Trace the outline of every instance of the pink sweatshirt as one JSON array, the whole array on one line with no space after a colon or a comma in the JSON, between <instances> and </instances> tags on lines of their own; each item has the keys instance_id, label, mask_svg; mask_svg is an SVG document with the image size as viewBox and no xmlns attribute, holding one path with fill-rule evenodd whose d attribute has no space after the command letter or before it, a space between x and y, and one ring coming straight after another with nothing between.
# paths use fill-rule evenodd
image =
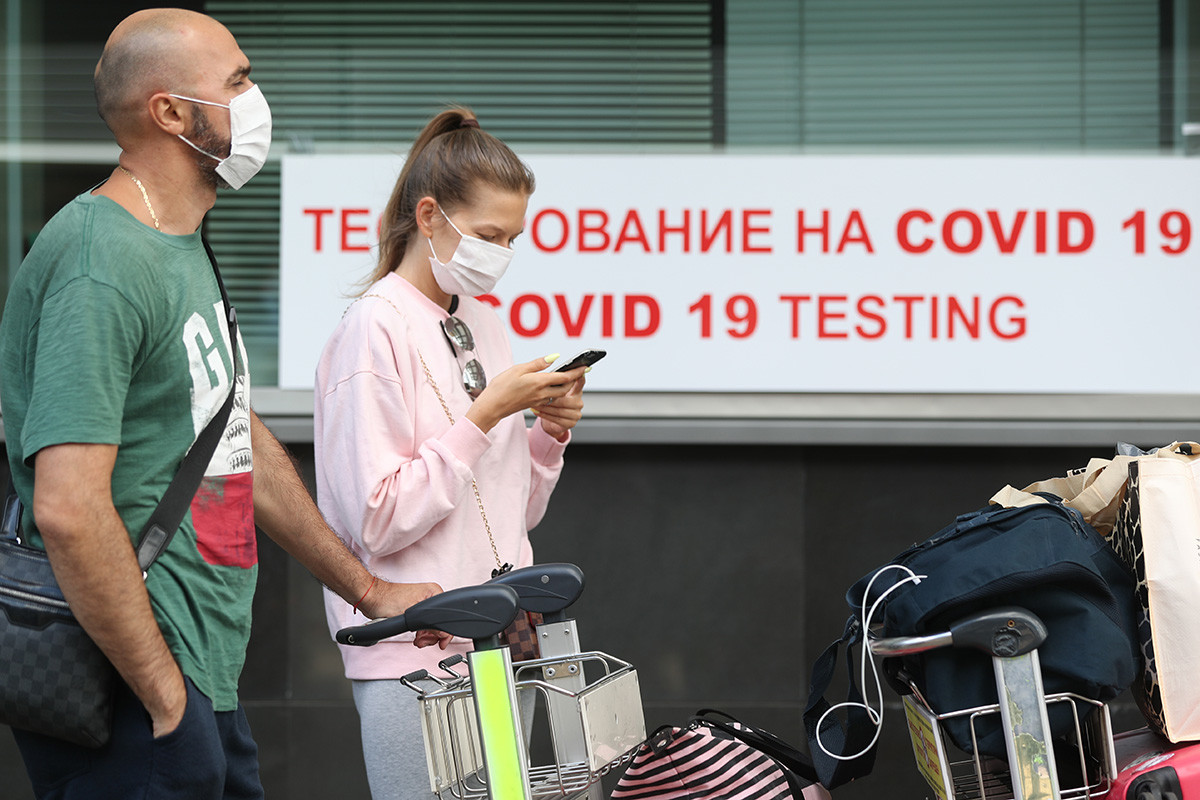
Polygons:
<instances>
[{"instance_id":1,"label":"pink sweatshirt","mask_svg":"<svg viewBox=\"0 0 1200 800\"><path fill-rule=\"evenodd\" d=\"M486 435L464 417L472 401L460 382L465 356L455 357L439 323L449 315L394 272L379 281L350 306L325 347L316 371L314 420L318 502L328 522L373 573L391 581L436 582L446 589L485 582L496 564L472 486L476 480L501 561L523 567L533 562L527 531L540 521L561 471L565 446L543 431L539 422L527 429L522 414L510 415ZM348 679L393 679L420 668L432 670L451 653L469 651L471 642L455 640L447 650L414 647L411 634L367 648L340 646ZM513 364L511 349L499 318L484 302L462 297L455 314L473 331L477 356L490 379ZM330 632L367 621L327 588L325 602ZM421 364L422 357L456 421L452 426Z\"/></svg>"}]
</instances>

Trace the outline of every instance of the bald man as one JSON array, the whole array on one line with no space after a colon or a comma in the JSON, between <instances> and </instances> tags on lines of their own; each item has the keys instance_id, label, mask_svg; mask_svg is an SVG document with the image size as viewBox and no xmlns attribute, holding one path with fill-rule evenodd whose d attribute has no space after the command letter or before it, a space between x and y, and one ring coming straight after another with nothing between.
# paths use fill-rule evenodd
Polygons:
<instances>
[{"instance_id":1,"label":"bald man","mask_svg":"<svg viewBox=\"0 0 1200 800\"><path fill-rule=\"evenodd\" d=\"M23 523L30 542L44 545L58 581L77 618L122 676L110 743L94 751L28 731L13 731L39 797L261 798L256 746L237 698L237 680L244 661L257 568L255 524L297 558L321 581L369 617L390 616L440 590L435 584L393 584L373 578L325 524L283 448L249 408L248 379L236 379L218 284L201 240L200 227L221 186L239 188L263 165L270 142L271 111L250 77L251 65L228 30L208 16L173 8L134 13L112 32L95 71L98 110L121 148L118 165L106 182L76 198L46 224L15 278L0 327L0 391L11 472L26 509ZM132 545L196 437L221 406L236 383L234 411L184 523L143 580Z\"/></svg>"}]
</instances>

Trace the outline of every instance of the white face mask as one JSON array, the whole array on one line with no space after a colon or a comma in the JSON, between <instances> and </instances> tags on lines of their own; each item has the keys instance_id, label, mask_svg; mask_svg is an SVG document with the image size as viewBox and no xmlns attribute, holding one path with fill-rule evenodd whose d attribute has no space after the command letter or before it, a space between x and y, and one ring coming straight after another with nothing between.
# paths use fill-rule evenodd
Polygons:
<instances>
[{"instance_id":1,"label":"white face mask","mask_svg":"<svg viewBox=\"0 0 1200 800\"><path fill-rule=\"evenodd\" d=\"M433 248L432 239L428 239L432 254L430 261L434 278L440 288L451 295L477 296L491 292L510 264L513 254L511 249L462 233L439 206L439 210L451 226L462 237L449 262L441 262Z\"/></svg>"},{"instance_id":2,"label":"white face mask","mask_svg":"<svg viewBox=\"0 0 1200 800\"><path fill-rule=\"evenodd\" d=\"M178 137L199 152L217 161L216 172L233 189L239 189L255 175L265 163L271 142L272 120L270 109L259 87L255 86L235 97L226 105L175 94L170 96L192 102L229 109L230 117L230 155L222 158L201 149L182 135Z\"/></svg>"}]
</instances>

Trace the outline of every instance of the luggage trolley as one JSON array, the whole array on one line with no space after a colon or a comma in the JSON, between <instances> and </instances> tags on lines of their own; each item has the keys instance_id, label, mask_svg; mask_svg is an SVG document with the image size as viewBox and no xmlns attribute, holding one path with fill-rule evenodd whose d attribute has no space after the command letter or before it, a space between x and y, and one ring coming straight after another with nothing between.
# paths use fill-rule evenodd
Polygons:
<instances>
[{"instance_id":1,"label":"luggage trolley","mask_svg":"<svg viewBox=\"0 0 1200 800\"><path fill-rule=\"evenodd\" d=\"M459 655L441 662L441 676L422 670L402 678L419 695L431 790L440 798L516 800L600 797L598 781L605 774L629 760L646 735L636 671L628 663L603 653L580 650L575 622L563 613L583 590L583 572L571 564L551 564L511 571L486 584L452 590L418 603L399 616L339 631L336 638L342 644L369 645L402 632L433 629L474 640L474 649L464 660ZM536 629L543 658L513 665L508 648L499 644L499 634L510 624L519 610L543 613L547 621ZM529 755L529 739L536 716L523 721L518 697L541 700L554 757L551 763L533 765Z\"/></svg>"},{"instance_id":2,"label":"luggage trolley","mask_svg":"<svg viewBox=\"0 0 1200 800\"><path fill-rule=\"evenodd\" d=\"M1019 607L1005 607L969 616L936 635L867 639L871 653L885 657L911 655L946 646L976 648L992 656L999 703L939 713L930 708L915 686L909 681L911 693L902 698L918 768L940 800L1070 800L1105 797L1118 773L1109 710L1104 703L1070 693L1044 694L1037 648L1047 637L1047 629L1037 616ZM968 717L973 743L978 721L998 714L1006 742L1007 761L976 754L952 763L943 723L950 718ZM1066 704L1074 718L1073 750L1057 755L1079 763L1058 765L1051 741L1047 705Z\"/></svg>"}]
</instances>

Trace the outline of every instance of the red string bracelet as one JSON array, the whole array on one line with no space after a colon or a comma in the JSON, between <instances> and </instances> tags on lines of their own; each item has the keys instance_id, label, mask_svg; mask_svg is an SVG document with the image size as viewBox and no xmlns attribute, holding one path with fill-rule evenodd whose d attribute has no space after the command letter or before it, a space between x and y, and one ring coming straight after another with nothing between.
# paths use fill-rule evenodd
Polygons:
<instances>
[{"instance_id":1,"label":"red string bracelet","mask_svg":"<svg viewBox=\"0 0 1200 800\"><path fill-rule=\"evenodd\" d=\"M358 607L363 601L374 586L378 579L378 575L372 576L372 580L367 589L360 598L353 606L352 613L358 613Z\"/></svg>"}]
</instances>

